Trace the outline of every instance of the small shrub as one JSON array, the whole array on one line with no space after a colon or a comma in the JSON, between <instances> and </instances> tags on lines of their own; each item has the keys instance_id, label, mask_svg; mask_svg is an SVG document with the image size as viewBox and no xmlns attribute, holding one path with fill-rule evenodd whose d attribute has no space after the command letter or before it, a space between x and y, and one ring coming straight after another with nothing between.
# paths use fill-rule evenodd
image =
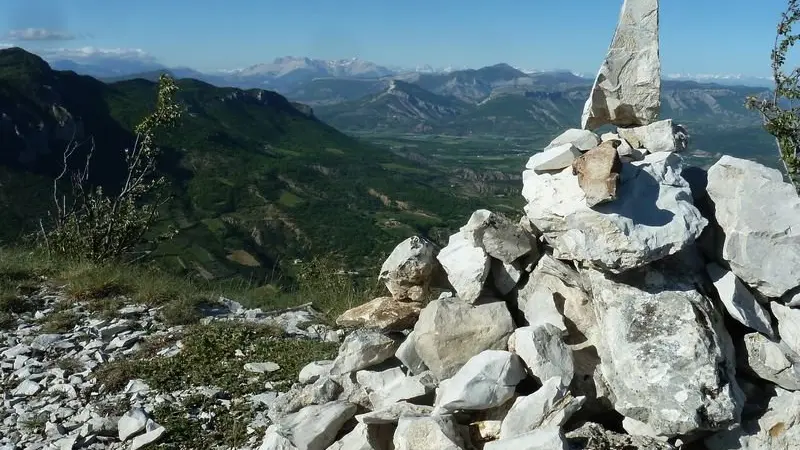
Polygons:
<instances>
[{"instance_id":1,"label":"small shrub","mask_svg":"<svg viewBox=\"0 0 800 450\"><path fill-rule=\"evenodd\" d=\"M772 98L766 99L760 99L753 97L747 97L746 107L760 112L764 122L765 129L776 138L780 155L790 179L794 183L796 188L800 189L800 123L800 107L795 104L796 100L800 98L800 70L796 68L787 74L783 68L786 61L788 52L800 38L800 34L792 34L792 27L800 18L800 0L789 0L786 10L783 14L777 28L777 34L771 56L771 64L775 88Z\"/></svg>"},{"instance_id":2,"label":"small shrub","mask_svg":"<svg viewBox=\"0 0 800 450\"><path fill-rule=\"evenodd\" d=\"M107 392L119 392L125 387L129 380L136 378L137 372L135 367L135 363L131 360L118 360L101 365L99 369L94 373L98 384L98 388L101 384Z\"/></svg>"},{"instance_id":3,"label":"small shrub","mask_svg":"<svg viewBox=\"0 0 800 450\"><path fill-rule=\"evenodd\" d=\"M159 312L159 316L166 324L171 326L184 325L189 325L198 322L202 317L198 309L198 301L181 299L170 302L163 306Z\"/></svg>"},{"instance_id":4,"label":"small shrub","mask_svg":"<svg viewBox=\"0 0 800 450\"><path fill-rule=\"evenodd\" d=\"M49 333L66 333L71 331L79 323L79 319L75 312L71 310L63 310L54 312L43 319L42 326L42 331Z\"/></svg>"},{"instance_id":5,"label":"small shrub","mask_svg":"<svg viewBox=\"0 0 800 450\"><path fill-rule=\"evenodd\" d=\"M57 360L57 367L63 370L68 374L72 374L82 372L85 368L84 364L78 358L70 357L65 357Z\"/></svg>"},{"instance_id":6,"label":"small shrub","mask_svg":"<svg viewBox=\"0 0 800 450\"><path fill-rule=\"evenodd\" d=\"M166 179L158 173L156 166L159 150L155 143L155 135L159 130L175 127L182 110L174 100L178 88L170 77L162 75L159 81L155 110L143 119L135 128L136 139L132 147L124 150L123 158L127 169L120 182L110 193L101 186L91 186L89 182L90 163L95 149L93 138L86 143L80 143L73 140L67 145L63 157L64 162L61 173L55 178L53 186L53 208L47 230L42 222L43 243L48 252L73 258L100 262L120 259L130 254L138 247L147 241L145 236L158 218L159 210L166 201L165 191ZM68 161L80 149L88 144L88 153L82 168L70 172ZM61 194L59 189L65 177L70 181L71 193L67 195Z\"/></svg>"},{"instance_id":7,"label":"small shrub","mask_svg":"<svg viewBox=\"0 0 800 450\"><path fill-rule=\"evenodd\" d=\"M9 287L4 288L0 287L0 311L11 313L19 314L32 311L36 309L33 301L21 295L20 294L17 288Z\"/></svg>"},{"instance_id":8,"label":"small shrub","mask_svg":"<svg viewBox=\"0 0 800 450\"><path fill-rule=\"evenodd\" d=\"M43 435L45 431L45 426L49 419L49 414L47 413L41 412L25 420L23 420L21 424L23 428L31 432Z\"/></svg>"},{"instance_id":9,"label":"small shrub","mask_svg":"<svg viewBox=\"0 0 800 450\"><path fill-rule=\"evenodd\" d=\"M8 330L12 328L16 323L16 321L13 316L9 313L4 311L0 311L0 330Z\"/></svg>"}]
</instances>

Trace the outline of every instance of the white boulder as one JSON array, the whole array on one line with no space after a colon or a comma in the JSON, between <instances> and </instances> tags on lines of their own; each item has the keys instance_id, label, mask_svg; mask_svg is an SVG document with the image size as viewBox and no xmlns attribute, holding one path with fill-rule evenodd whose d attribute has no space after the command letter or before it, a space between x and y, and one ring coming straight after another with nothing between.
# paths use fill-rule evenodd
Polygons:
<instances>
[{"instance_id":1,"label":"white boulder","mask_svg":"<svg viewBox=\"0 0 800 450\"><path fill-rule=\"evenodd\" d=\"M734 274L715 263L711 263L705 267L718 293L723 304L731 317L746 326L774 338L774 331L772 326L770 313L764 307L759 304L755 298Z\"/></svg>"},{"instance_id":2,"label":"white boulder","mask_svg":"<svg viewBox=\"0 0 800 450\"><path fill-rule=\"evenodd\" d=\"M422 300L427 293L435 271L438 267L435 244L419 236L413 236L398 244L383 264L380 271L379 280L384 283L394 298L399 300L408 299L415 301Z\"/></svg>"},{"instance_id":3,"label":"white boulder","mask_svg":"<svg viewBox=\"0 0 800 450\"><path fill-rule=\"evenodd\" d=\"M707 190L709 197L713 203L716 220L724 232L722 256L730 265L732 271L743 281L765 296L778 298L800 285L800 229L800 198L792 185L783 181L783 176L778 170L767 168L761 164L725 155L709 169Z\"/></svg>"},{"instance_id":4,"label":"white boulder","mask_svg":"<svg viewBox=\"0 0 800 450\"><path fill-rule=\"evenodd\" d=\"M483 410L499 406L511 399L514 394L517 385L526 376L524 367L519 357L510 352L498 350L487 350L471 358L452 378L441 381L434 406L434 414L446 412L454 412L458 410Z\"/></svg>"},{"instance_id":5,"label":"white boulder","mask_svg":"<svg viewBox=\"0 0 800 450\"><path fill-rule=\"evenodd\" d=\"M537 172L544 172L563 169L571 166L572 162L582 154L580 149L571 143L565 143L554 146L549 146L545 150L530 157L526 165L526 169L533 170Z\"/></svg>"}]
</instances>

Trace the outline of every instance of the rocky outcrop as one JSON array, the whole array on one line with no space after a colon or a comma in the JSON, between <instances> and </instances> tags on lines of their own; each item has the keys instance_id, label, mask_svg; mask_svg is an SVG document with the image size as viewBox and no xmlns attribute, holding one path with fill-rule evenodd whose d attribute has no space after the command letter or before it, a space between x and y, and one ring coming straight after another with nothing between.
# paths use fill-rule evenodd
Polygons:
<instances>
[{"instance_id":1,"label":"rocky outcrop","mask_svg":"<svg viewBox=\"0 0 800 450\"><path fill-rule=\"evenodd\" d=\"M634 149L651 153L662 152L679 152L687 149L689 136L685 128L680 125L673 123L672 119L666 119L649 124L644 126L618 129L619 136L622 138Z\"/></svg>"},{"instance_id":2,"label":"rocky outcrop","mask_svg":"<svg viewBox=\"0 0 800 450\"><path fill-rule=\"evenodd\" d=\"M783 175L777 170L767 168L757 163L725 155L709 169L707 192L714 206L714 215L724 234L722 257L736 276L764 296L777 298L800 286L800 234L800 198L792 185L783 181Z\"/></svg>"},{"instance_id":3,"label":"rocky outcrop","mask_svg":"<svg viewBox=\"0 0 800 450\"><path fill-rule=\"evenodd\" d=\"M398 245L382 265L378 279L383 282L394 298L400 300L408 299L412 301L419 301L428 293L428 289L434 273L438 268L438 263L436 259L436 249L433 243L416 235L407 239Z\"/></svg>"},{"instance_id":4,"label":"rocky outcrop","mask_svg":"<svg viewBox=\"0 0 800 450\"><path fill-rule=\"evenodd\" d=\"M524 171L523 194L528 203L525 207L526 214L552 247L556 258L573 260L616 273L640 267L674 253L693 244L708 222L693 204L689 184L681 177L682 159L674 153L660 153L646 156L642 162L623 163L616 201L591 208L586 204L586 195L580 187L570 168L555 174L538 174L529 170Z\"/></svg>"},{"instance_id":5,"label":"rocky outcrop","mask_svg":"<svg viewBox=\"0 0 800 450\"><path fill-rule=\"evenodd\" d=\"M581 121L581 129L593 130L603 125L612 124L621 127L629 127L649 124L658 118L660 106L660 87L661 79L659 47L659 0L625 0L615 34L605 59L601 66L591 91L590 97L585 104Z\"/></svg>"}]
</instances>

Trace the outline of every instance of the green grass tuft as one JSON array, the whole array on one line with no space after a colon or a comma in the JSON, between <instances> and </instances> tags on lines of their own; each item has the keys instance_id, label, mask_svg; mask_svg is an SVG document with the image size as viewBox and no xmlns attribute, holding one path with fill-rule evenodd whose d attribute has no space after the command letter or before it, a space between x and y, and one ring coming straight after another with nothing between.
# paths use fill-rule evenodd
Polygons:
<instances>
[{"instance_id":1,"label":"green grass tuft","mask_svg":"<svg viewBox=\"0 0 800 450\"><path fill-rule=\"evenodd\" d=\"M193 325L186 329L182 338L184 347L178 355L168 358L142 356L110 363L102 367L97 375L99 383L105 384L109 391L119 391L131 378L142 378L153 388L165 391L180 390L199 385L212 385L217 386L235 395L262 391L264 382L284 380L294 381L302 367L312 361L333 358L339 346L332 343L283 337L280 331L268 326L234 322L217 322L217 323ZM269 374L255 374L246 372L242 369L247 362L276 362L282 369ZM237 349L243 356L237 356Z\"/></svg>"}]
</instances>

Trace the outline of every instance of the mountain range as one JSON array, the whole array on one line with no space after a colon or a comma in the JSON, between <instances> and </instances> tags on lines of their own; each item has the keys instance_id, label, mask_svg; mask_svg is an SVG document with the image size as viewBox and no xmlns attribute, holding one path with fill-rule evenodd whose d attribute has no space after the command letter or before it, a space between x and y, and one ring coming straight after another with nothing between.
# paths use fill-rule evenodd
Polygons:
<instances>
[{"instance_id":1,"label":"mountain range","mask_svg":"<svg viewBox=\"0 0 800 450\"><path fill-rule=\"evenodd\" d=\"M453 72L469 70L469 68L435 67L428 65L421 65L410 67L382 65L356 58L333 60L324 60L305 57L286 56L275 58L272 62L255 64L247 67L212 71L200 71L186 67L169 67L161 64L150 58L114 57L114 54L103 53L98 55L90 54L69 58L56 55L46 58L55 70L70 70L97 78L122 77L156 71L168 70L181 77L189 77L215 84L245 88L265 88L283 91L316 78L374 78L412 74L445 74ZM727 85L742 85L768 87L773 85L772 79L768 77L745 76L733 74L696 74L664 73L665 80L712 82ZM571 72L566 70L516 69L526 74ZM572 72L575 76L591 80L595 74Z\"/></svg>"}]
</instances>

